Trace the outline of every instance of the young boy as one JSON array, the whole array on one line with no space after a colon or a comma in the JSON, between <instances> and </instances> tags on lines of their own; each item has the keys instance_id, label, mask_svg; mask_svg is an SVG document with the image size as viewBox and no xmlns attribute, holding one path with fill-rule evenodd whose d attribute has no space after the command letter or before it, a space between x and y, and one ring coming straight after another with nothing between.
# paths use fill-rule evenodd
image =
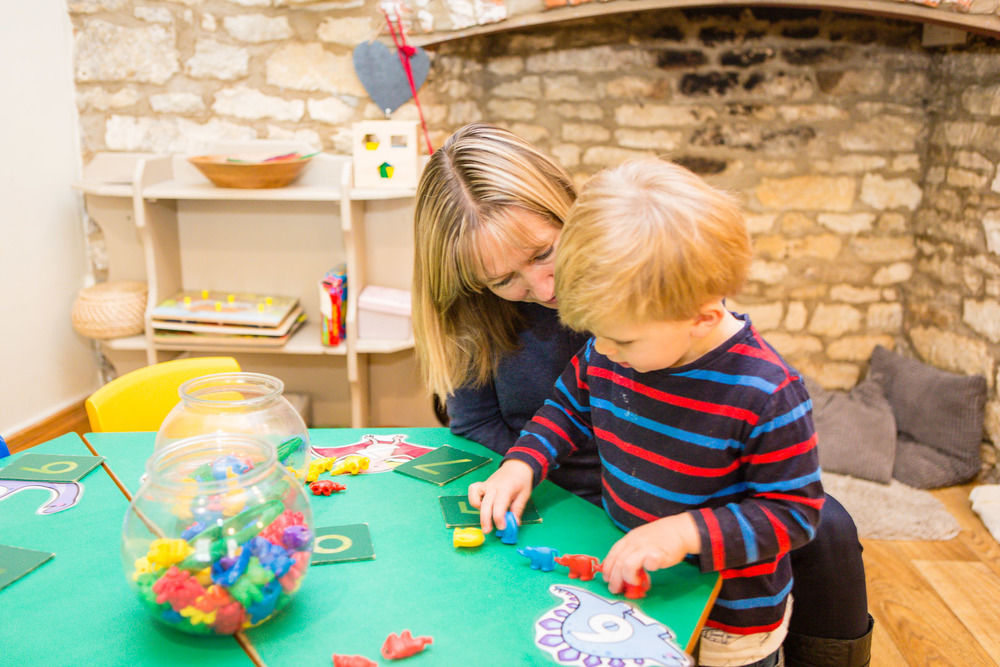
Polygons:
<instances>
[{"instance_id":1,"label":"young boy","mask_svg":"<svg viewBox=\"0 0 1000 667\"><path fill-rule=\"evenodd\" d=\"M603 574L612 595L639 581L640 573L669 567L686 558L694 558L704 571L720 571L724 583L700 639L699 664L719 667L778 664L791 610L792 576L788 552L812 539L823 501L810 400L799 376L758 334L747 318L728 312L722 299L740 290L751 260L750 242L741 210L734 200L687 170L660 160L646 159L599 173L586 185L569 214L557 251L555 274L560 317L569 327L594 334L556 382L554 394L528 423L494 475L469 487L469 501L480 510L483 530L502 527L509 508L518 518L534 486L558 465L558 460L592 438L597 441L602 467L602 503L611 520L626 532L603 560Z\"/></svg>"}]
</instances>

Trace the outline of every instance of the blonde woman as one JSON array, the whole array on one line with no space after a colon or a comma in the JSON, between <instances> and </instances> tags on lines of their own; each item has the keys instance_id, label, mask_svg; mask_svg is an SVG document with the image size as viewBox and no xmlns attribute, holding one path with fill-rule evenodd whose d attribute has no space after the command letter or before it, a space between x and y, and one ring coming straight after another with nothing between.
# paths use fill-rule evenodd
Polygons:
<instances>
[{"instance_id":1,"label":"blonde woman","mask_svg":"<svg viewBox=\"0 0 1000 667\"><path fill-rule=\"evenodd\" d=\"M577 194L567 172L518 136L492 125L476 122L457 131L431 157L418 186L415 226L414 326L418 354L428 387L446 403L452 431L505 455L526 423L543 404L564 367L588 338L559 324L554 284L554 256L565 217ZM794 607L785 644L786 665L851 666L868 664L871 636L861 548L852 519L838 502L828 495L813 542L792 553ZM586 443L564 458L547 478L595 504L601 501L600 465L594 443Z\"/></svg>"}]
</instances>

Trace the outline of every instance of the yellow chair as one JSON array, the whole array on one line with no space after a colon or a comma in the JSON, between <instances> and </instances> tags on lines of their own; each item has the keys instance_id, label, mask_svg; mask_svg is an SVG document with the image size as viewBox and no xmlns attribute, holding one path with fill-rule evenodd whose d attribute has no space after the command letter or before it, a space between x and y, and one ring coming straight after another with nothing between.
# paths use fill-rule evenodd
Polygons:
<instances>
[{"instance_id":1,"label":"yellow chair","mask_svg":"<svg viewBox=\"0 0 1000 667\"><path fill-rule=\"evenodd\" d=\"M156 431L172 408L180 401L178 390L183 383L193 378L209 374L241 371L238 361L231 357L195 357L168 361L141 368L118 377L103 386L88 397L85 404L92 432L123 431Z\"/></svg>"}]
</instances>

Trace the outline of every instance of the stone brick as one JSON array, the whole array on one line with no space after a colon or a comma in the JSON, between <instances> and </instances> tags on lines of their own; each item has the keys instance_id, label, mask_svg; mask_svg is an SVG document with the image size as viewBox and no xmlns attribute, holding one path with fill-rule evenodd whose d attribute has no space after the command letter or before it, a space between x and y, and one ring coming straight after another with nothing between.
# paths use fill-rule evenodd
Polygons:
<instances>
[{"instance_id":1,"label":"stone brick","mask_svg":"<svg viewBox=\"0 0 1000 667\"><path fill-rule=\"evenodd\" d=\"M664 153L673 152L682 147L684 136L680 131L658 130L645 130L619 129L614 132L614 142L618 145L625 148L652 149Z\"/></svg>"},{"instance_id":2,"label":"stone brick","mask_svg":"<svg viewBox=\"0 0 1000 667\"><path fill-rule=\"evenodd\" d=\"M223 28L232 36L241 41L249 43L261 43L271 41L290 39L294 34L290 26L287 16L268 16L261 14L242 14L240 15L227 16L223 18Z\"/></svg>"},{"instance_id":3,"label":"stone brick","mask_svg":"<svg viewBox=\"0 0 1000 667\"><path fill-rule=\"evenodd\" d=\"M1000 342L1000 301L989 299L980 301L969 299L963 301L963 320L972 329L994 343Z\"/></svg>"},{"instance_id":4,"label":"stone brick","mask_svg":"<svg viewBox=\"0 0 1000 667\"><path fill-rule=\"evenodd\" d=\"M920 186L908 178L886 179L877 174L868 174L863 177L860 199L871 206L878 209L888 209L904 207L910 210L916 209L920 202L923 194Z\"/></svg>"},{"instance_id":5,"label":"stone brick","mask_svg":"<svg viewBox=\"0 0 1000 667\"><path fill-rule=\"evenodd\" d=\"M759 260L754 260L749 269L747 279L752 282L753 281L761 282L767 284L776 284L781 282L787 277L789 269L784 263Z\"/></svg>"},{"instance_id":6,"label":"stone brick","mask_svg":"<svg viewBox=\"0 0 1000 667\"><path fill-rule=\"evenodd\" d=\"M823 350L823 344L821 340L813 336L803 335L794 335L776 331L770 331L767 335L768 342L781 354L786 357L797 357L803 355L810 355L818 353Z\"/></svg>"},{"instance_id":7,"label":"stone brick","mask_svg":"<svg viewBox=\"0 0 1000 667\"><path fill-rule=\"evenodd\" d=\"M916 254L916 249L913 239L908 237L874 237L870 238L854 237L849 242L849 246L853 253L862 261L874 263L885 263L912 259Z\"/></svg>"},{"instance_id":8,"label":"stone brick","mask_svg":"<svg viewBox=\"0 0 1000 667\"><path fill-rule=\"evenodd\" d=\"M791 362L797 370L805 376L815 379L821 386L828 390L849 390L855 386L860 376L860 368L854 364L843 362L815 362L808 358L793 358Z\"/></svg>"},{"instance_id":9,"label":"stone brick","mask_svg":"<svg viewBox=\"0 0 1000 667\"><path fill-rule=\"evenodd\" d=\"M354 72L351 55L339 56L326 51L320 43L287 43L277 48L267 59L265 68L267 84L284 88L312 92L323 92L342 95L351 95L367 100L367 94Z\"/></svg>"},{"instance_id":10,"label":"stone brick","mask_svg":"<svg viewBox=\"0 0 1000 667\"><path fill-rule=\"evenodd\" d=\"M302 119L306 105L303 100L288 100L278 97L266 95L255 89L244 87L237 87L220 90L216 95L212 108L216 113L246 119L255 119L272 118L277 120L296 121Z\"/></svg>"},{"instance_id":11,"label":"stone brick","mask_svg":"<svg viewBox=\"0 0 1000 667\"><path fill-rule=\"evenodd\" d=\"M502 83L491 89L491 94L497 97L506 98L522 98L537 99L541 97L542 93L541 79L537 76L526 76L519 79Z\"/></svg>"},{"instance_id":12,"label":"stone brick","mask_svg":"<svg viewBox=\"0 0 1000 667\"><path fill-rule=\"evenodd\" d=\"M990 353L986 343L951 332L932 327L919 326L911 328L909 335L915 349L921 358L931 365L950 371L968 375L983 375L990 383L994 372L995 361Z\"/></svg>"},{"instance_id":13,"label":"stone brick","mask_svg":"<svg viewBox=\"0 0 1000 667\"><path fill-rule=\"evenodd\" d=\"M787 306L787 310L783 326L788 331L801 331L806 325L808 314L805 304L800 301L790 301Z\"/></svg>"},{"instance_id":14,"label":"stone brick","mask_svg":"<svg viewBox=\"0 0 1000 667\"><path fill-rule=\"evenodd\" d=\"M150 95L150 104L152 109L159 113L166 113L189 114L202 112L206 107L200 95L193 93L170 93L166 94Z\"/></svg>"},{"instance_id":15,"label":"stone brick","mask_svg":"<svg viewBox=\"0 0 1000 667\"><path fill-rule=\"evenodd\" d=\"M832 104L802 104L800 105L783 105L778 108L778 112L782 119L788 122L812 122L850 119L850 114L845 110Z\"/></svg>"},{"instance_id":16,"label":"stone brick","mask_svg":"<svg viewBox=\"0 0 1000 667\"><path fill-rule=\"evenodd\" d=\"M830 291L830 298L836 301L855 304L867 303L878 301L881 297L881 290L875 288L841 284L831 286Z\"/></svg>"},{"instance_id":17,"label":"stone brick","mask_svg":"<svg viewBox=\"0 0 1000 667\"><path fill-rule=\"evenodd\" d=\"M985 212L982 219L982 226L986 239L988 251L996 255L1000 255L1000 210L994 209Z\"/></svg>"},{"instance_id":18,"label":"stone brick","mask_svg":"<svg viewBox=\"0 0 1000 667\"><path fill-rule=\"evenodd\" d=\"M829 234L813 235L800 238L790 239L787 243L787 256L795 258L814 258L826 260L832 260L838 256L842 248L843 244L839 237Z\"/></svg>"},{"instance_id":19,"label":"stone brick","mask_svg":"<svg viewBox=\"0 0 1000 667\"><path fill-rule=\"evenodd\" d=\"M549 130L545 127L540 125L529 123L513 123L511 126L511 131L528 141L534 144L539 144L549 138Z\"/></svg>"},{"instance_id":20,"label":"stone brick","mask_svg":"<svg viewBox=\"0 0 1000 667\"><path fill-rule=\"evenodd\" d=\"M185 72L190 76L197 78L210 78L222 80L231 80L246 76L248 72L249 58L249 52L244 48L220 43L213 40L199 40L195 46L195 53L185 64Z\"/></svg>"},{"instance_id":21,"label":"stone brick","mask_svg":"<svg viewBox=\"0 0 1000 667\"><path fill-rule=\"evenodd\" d=\"M885 88L885 77L882 71L872 68L873 69L855 70L817 71L816 78L820 89L823 93L837 97L848 97L856 95L867 96L875 96Z\"/></svg>"},{"instance_id":22,"label":"stone brick","mask_svg":"<svg viewBox=\"0 0 1000 667\"><path fill-rule=\"evenodd\" d=\"M971 114L994 116L1000 116L1000 83L988 86L972 85L963 90L960 97L963 108Z\"/></svg>"},{"instance_id":23,"label":"stone brick","mask_svg":"<svg viewBox=\"0 0 1000 667\"><path fill-rule=\"evenodd\" d=\"M579 147L574 144L560 144L553 147L551 151L553 157L566 168L570 168L578 166L581 160L581 151Z\"/></svg>"},{"instance_id":24,"label":"stone brick","mask_svg":"<svg viewBox=\"0 0 1000 667\"><path fill-rule=\"evenodd\" d=\"M94 110L103 111L117 109L124 109L135 105L142 100L142 96L136 87L129 85L112 92L102 87L96 87L78 88L76 97L78 107L83 110Z\"/></svg>"},{"instance_id":25,"label":"stone brick","mask_svg":"<svg viewBox=\"0 0 1000 667\"><path fill-rule=\"evenodd\" d=\"M806 74L798 74L778 71L780 72L769 72L758 77L750 77L743 85L744 89L753 96L761 96L765 99L779 101L802 101L810 99L814 93L814 89L811 78Z\"/></svg>"},{"instance_id":26,"label":"stone brick","mask_svg":"<svg viewBox=\"0 0 1000 667\"><path fill-rule=\"evenodd\" d=\"M571 73L586 72L590 73L607 72L620 72L656 66L652 54L631 50L618 49L612 46L599 45L594 47L547 51L528 55L525 59L526 69L531 72L540 73L566 72Z\"/></svg>"},{"instance_id":27,"label":"stone brick","mask_svg":"<svg viewBox=\"0 0 1000 667\"><path fill-rule=\"evenodd\" d=\"M782 303L746 303L729 298L727 302L727 307L734 312L747 314L758 331L770 331L779 328L783 313L784 307Z\"/></svg>"},{"instance_id":28,"label":"stone brick","mask_svg":"<svg viewBox=\"0 0 1000 667\"><path fill-rule=\"evenodd\" d=\"M601 120L604 116L604 110L600 105L589 103L576 103L572 104L556 104L551 107L557 115L563 118L573 118L587 120Z\"/></svg>"},{"instance_id":29,"label":"stone brick","mask_svg":"<svg viewBox=\"0 0 1000 667\"><path fill-rule=\"evenodd\" d=\"M856 331L861 327L862 314L857 308L844 304L818 304L814 311L808 325L808 331L817 335L829 337L838 337L848 332Z\"/></svg>"},{"instance_id":30,"label":"stone brick","mask_svg":"<svg viewBox=\"0 0 1000 667\"><path fill-rule=\"evenodd\" d=\"M925 127L919 119L887 115L876 110L861 114L861 118L869 118L869 120L855 122L839 136L838 143L843 149L851 151L904 151L911 152L917 149L917 141L924 131Z\"/></svg>"},{"instance_id":31,"label":"stone brick","mask_svg":"<svg viewBox=\"0 0 1000 667\"><path fill-rule=\"evenodd\" d=\"M755 256L770 259L781 259L786 256L787 242L783 235L760 235L753 238L753 248Z\"/></svg>"},{"instance_id":32,"label":"stone brick","mask_svg":"<svg viewBox=\"0 0 1000 667\"><path fill-rule=\"evenodd\" d=\"M855 199L856 185L854 179L847 177L833 177L806 175L782 179L764 178L755 191L757 198L764 207L774 209L798 209L843 211L850 210Z\"/></svg>"},{"instance_id":33,"label":"stone brick","mask_svg":"<svg viewBox=\"0 0 1000 667\"><path fill-rule=\"evenodd\" d=\"M611 132L606 128L596 124L586 123L563 123L562 130L562 138L567 141L574 141L582 143L594 143L607 142L611 136Z\"/></svg>"},{"instance_id":34,"label":"stone brick","mask_svg":"<svg viewBox=\"0 0 1000 667\"><path fill-rule=\"evenodd\" d=\"M102 20L94 19L85 22L83 29L76 36L74 54L75 79L79 82L100 81L126 81L134 83L163 83L170 79L179 69L178 55L174 30L159 24L132 28L122 27Z\"/></svg>"},{"instance_id":35,"label":"stone brick","mask_svg":"<svg viewBox=\"0 0 1000 667\"><path fill-rule=\"evenodd\" d=\"M316 35L321 42L347 46L352 48L367 39L372 34L372 21L370 17L351 17L344 16L335 18L324 18L317 28Z\"/></svg>"},{"instance_id":36,"label":"stone brick","mask_svg":"<svg viewBox=\"0 0 1000 667\"><path fill-rule=\"evenodd\" d=\"M952 168L947 169L946 182L955 187L977 189L985 187L989 182L989 176L966 169Z\"/></svg>"},{"instance_id":37,"label":"stone brick","mask_svg":"<svg viewBox=\"0 0 1000 667\"><path fill-rule=\"evenodd\" d=\"M516 56L500 56L502 57L491 58L487 64L487 71L500 76L509 76L519 74L524 68L524 63L523 58Z\"/></svg>"},{"instance_id":38,"label":"stone brick","mask_svg":"<svg viewBox=\"0 0 1000 667\"><path fill-rule=\"evenodd\" d=\"M871 230L875 219L875 215L870 213L860 213L838 214L832 213L826 214L822 213L817 216L818 222L831 230L841 234L855 234Z\"/></svg>"},{"instance_id":39,"label":"stone brick","mask_svg":"<svg viewBox=\"0 0 1000 667\"><path fill-rule=\"evenodd\" d=\"M322 122L332 124L338 124L351 122L354 118L356 112L355 108L347 104L337 97L328 97L320 99L310 99L306 100L306 106L309 117Z\"/></svg>"},{"instance_id":40,"label":"stone brick","mask_svg":"<svg viewBox=\"0 0 1000 667\"><path fill-rule=\"evenodd\" d=\"M892 350L895 344L894 339L888 335L851 335L842 337L832 342L825 348L828 356L832 359L844 361L867 362L871 357L871 353L875 346L879 345Z\"/></svg>"},{"instance_id":41,"label":"stone brick","mask_svg":"<svg viewBox=\"0 0 1000 667\"><path fill-rule=\"evenodd\" d=\"M127 116L114 115L107 121L104 140L109 149L124 151L145 151L161 153L189 153L202 151L207 144L222 141L246 141L258 138L253 129L218 119L213 119L203 125L179 119L165 119L161 120L145 117L140 118Z\"/></svg>"},{"instance_id":42,"label":"stone brick","mask_svg":"<svg viewBox=\"0 0 1000 667\"><path fill-rule=\"evenodd\" d=\"M883 285L904 283L910 279L913 274L913 268L912 264L905 262L895 262L878 268L873 276L872 283L875 285Z\"/></svg>"},{"instance_id":43,"label":"stone brick","mask_svg":"<svg viewBox=\"0 0 1000 667\"><path fill-rule=\"evenodd\" d=\"M499 118L526 121L535 119L536 113L536 105L532 102L521 100L492 100L487 103L487 108L491 115Z\"/></svg>"},{"instance_id":44,"label":"stone brick","mask_svg":"<svg viewBox=\"0 0 1000 667\"><path fill-rule=\"evenodd\" d=\"M617 148L601 146L597 146L586 149L583 154L582 163L599 168L616 166L622 162L631 159L642 157L650 157L655 155L650 151L629 150Z\"/></svg>"},{"instance_id":45,"label":"stone brick","mask_svg":"<svg viewBox=\"0 0 1000 667\"><path fill-rule=\"evenodd\" d=\"M622 105L615 108L614 114L616 123L621 126L641 127L699 125L714 119L718 116L718 112L710 107L696 106L680 106L653 104L644 105Z\"/></svg>"},{"instance_id":46,"label":"stone brick","mask_svg":"<svg viewBox=\"0 0 1000 667\"><path fill-rule=\"evenodd\" d=\"M774 224L777 218L777 214L746 214L746 221L749 232L754 235L767 232L774 228Z\"/></svg>"}]
</instances>

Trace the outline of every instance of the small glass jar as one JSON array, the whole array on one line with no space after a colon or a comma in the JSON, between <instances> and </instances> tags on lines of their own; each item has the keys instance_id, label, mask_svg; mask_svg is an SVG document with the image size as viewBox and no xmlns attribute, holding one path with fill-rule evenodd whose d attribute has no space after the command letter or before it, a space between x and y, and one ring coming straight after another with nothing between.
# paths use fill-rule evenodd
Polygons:
<instances>
[{"instance_id":1,"label":"small glass jar","mask_svg":"<svg viewBox=\"0 0 1000 667\"><path fill-rule=\"evenodd\" d=\"M258 373L238 372L205 375L186 382L179 387L180 401L167 415L158 430L155 440L156 449L180 440L197 435L216 433L250 434L265 440L276 449L279 462L296 471L302 471L306 465L310 444L307 426L299 414L283 395L284 386L281 380L272 376Z\"/></svg>"},{"instance_id":2,"label":"small glass jar","mask_svg":"<svg viewBox=\"0 0 1000 667\"><path fill-rule=\"evenodd\" d=\"M153 619L183 632L200 635L228 635L265 622L285 607L300 587L310 562L313 537L312 518L306 491L290 472L278 463L275 449L263 440L245 435L209 434L178 441L155 451L146 464L146 477L130 505L123 524L122 555L127 580Z\"/></svg>"}]
</instances>

